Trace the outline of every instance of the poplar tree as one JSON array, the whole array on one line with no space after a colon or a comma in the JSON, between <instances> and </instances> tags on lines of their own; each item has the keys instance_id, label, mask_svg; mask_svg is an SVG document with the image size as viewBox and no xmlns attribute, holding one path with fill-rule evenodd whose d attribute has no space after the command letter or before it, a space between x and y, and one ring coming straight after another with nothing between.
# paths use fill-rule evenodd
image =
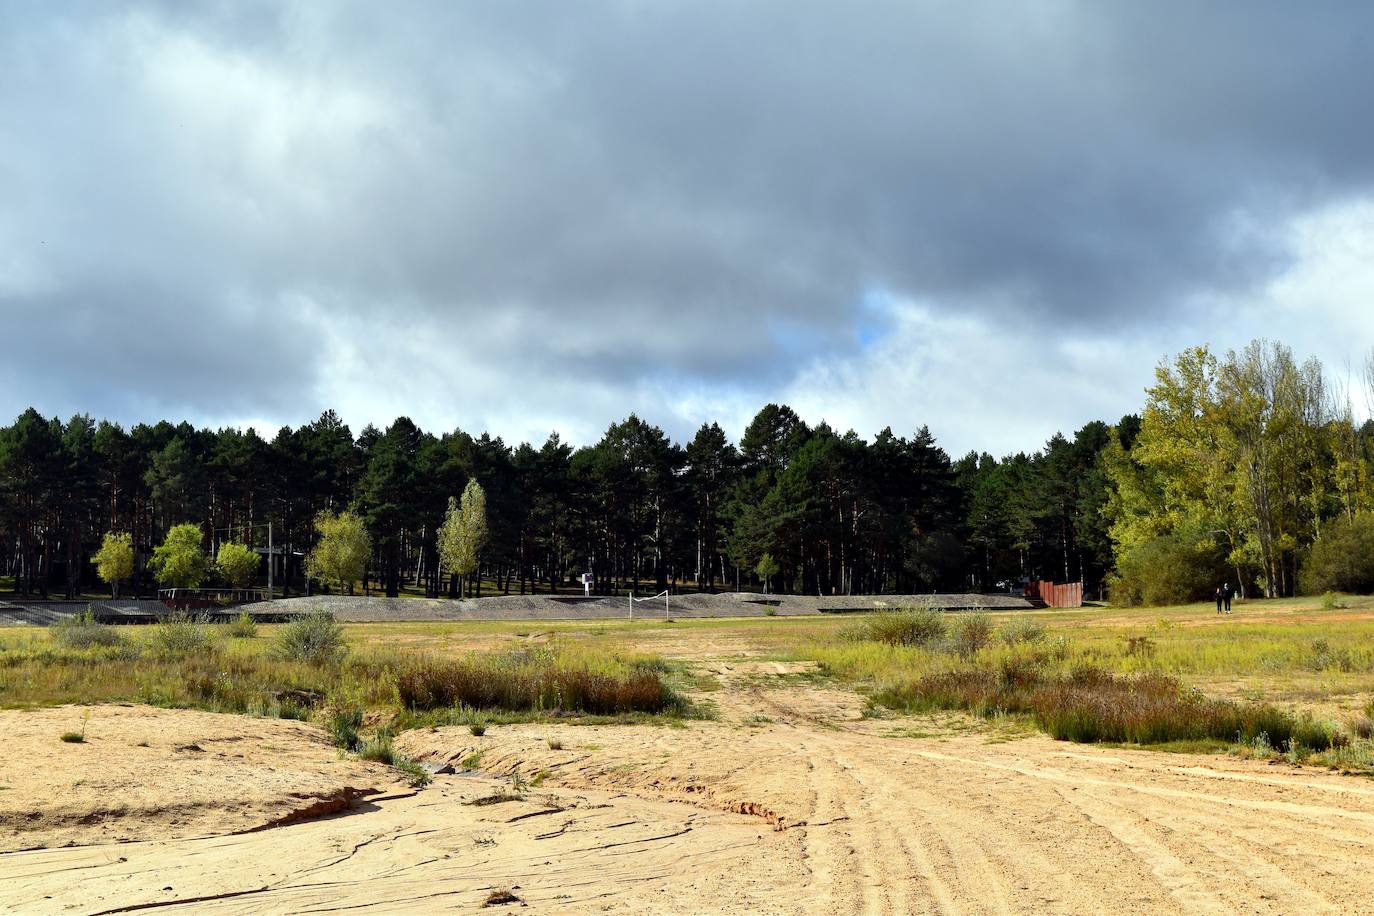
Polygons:
<instances>
[{"instance_id":1,"label":"poplar tree","mask_svg":"<svg viewBox=\"0 0 1374 916\"><path fill-rule=\"evenodd\" d=\"M488 539L485 491L476 479L471 479L465 487L460 501L450 497L445 519L438 536L439 553L444 566L465 581L480 572L480 554ZM480 597L480 576L476 592Z\"/></svg>"}]
</instances>

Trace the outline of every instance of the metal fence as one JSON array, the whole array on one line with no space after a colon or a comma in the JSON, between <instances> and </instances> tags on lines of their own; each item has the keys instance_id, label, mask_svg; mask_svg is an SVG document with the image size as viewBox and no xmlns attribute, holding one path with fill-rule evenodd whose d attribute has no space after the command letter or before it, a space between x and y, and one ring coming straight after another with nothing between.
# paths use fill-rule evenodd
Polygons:
<instances>
[{"instance_id":1,"label":"metal fence","mask_svg":"<svg viewBox=\"0 0 1374 916\"><path fill-rule=\"evenodd\" d=\"M1081 607L1083 602L1083 582L1075 582L1058 584L1048 581L1040 580L1028 582L1025 592L1027 597L1040 600L1050 607L1061 608L1074 608Z\"/></svg>"}]
</instances>

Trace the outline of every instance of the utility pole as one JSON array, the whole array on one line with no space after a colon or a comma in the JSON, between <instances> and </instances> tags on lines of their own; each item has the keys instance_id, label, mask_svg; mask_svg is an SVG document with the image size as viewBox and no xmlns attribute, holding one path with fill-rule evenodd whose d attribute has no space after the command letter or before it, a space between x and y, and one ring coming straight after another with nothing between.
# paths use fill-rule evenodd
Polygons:
<instances>
[{"instance_id":1,"label":"utility pole","mask_svg":"<svg viewBox=\"0 0 1374 916\"><path fill-rule=\"evenodd\" d=\"M274 587L273 583L274 565L273 530L272 523L269 517L268 528L268 557L269 561L268 576L268 602L274 600Z\"/></svg>"}]
</instances>

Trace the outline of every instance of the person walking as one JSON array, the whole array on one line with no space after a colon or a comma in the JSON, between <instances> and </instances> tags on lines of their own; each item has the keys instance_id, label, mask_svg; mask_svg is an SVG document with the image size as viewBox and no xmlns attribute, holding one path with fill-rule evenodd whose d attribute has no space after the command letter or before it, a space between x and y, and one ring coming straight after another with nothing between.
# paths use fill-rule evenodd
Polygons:
<instances>
[{"instance_id":1,"label":"person walking","mask_svg":"<svg viewBox=\"0 0 1374 916\"><path fill-rule=\"evenodd\" d=\"M1215 596L1216 610L1217 614L1221 614L1223 611L1223 590L1220 586L1215 589L1214 598Z\"/></svg>"},{"instance_id":2,"label":"person walking","mask_svg":"<svg viewBox=\"0 0 1374 916\"><path fill-rule=\"evenodd\" d=\"M1229 585L1229 583L1223 583L1221 590L1221 597L1224 604L1226 614L1232 613L1232 598L1234 594L1234 590Z\"/></svg>"}]
</instances>

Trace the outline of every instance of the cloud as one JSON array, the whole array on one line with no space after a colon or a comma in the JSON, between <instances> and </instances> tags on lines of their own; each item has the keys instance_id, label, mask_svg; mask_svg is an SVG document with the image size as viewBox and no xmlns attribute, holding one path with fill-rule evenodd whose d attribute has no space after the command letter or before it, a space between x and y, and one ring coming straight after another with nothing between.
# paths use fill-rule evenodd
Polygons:
<instances>
[{"instance_id":1,"label":"cloud","mask_svg":"<svg viewBox=\"0 0 1374 916\"><path fill-rule=\"evenodd\" d=\"M1031 448L1060 426L1132 410L1158 356L1202 340L1307 334L1295 296L1315 301L1359 335L1360 258L1334 259L1307 227L1359 212L1374 177L1374 129L1360 101L1374 66L1364 47L1374 13L1270 4L1154 4L1144 9L1066 1L1038 5L871 3L858 10L808 3L415 4L402 16L365 3L6 4L0 23L0 333L24 342L0 368L0 415L34 404L50 414L86 410L130 421L182 414L200 422L300 423L332 405L356 426L408 414L432 428L486 428L515 439L557 430L584 442L633 409L682 436L703 419L720 417L737 433L757 405L793 396L864 431L929 423L941 439L996 449Z\"/></svg>"}]
</instances>

